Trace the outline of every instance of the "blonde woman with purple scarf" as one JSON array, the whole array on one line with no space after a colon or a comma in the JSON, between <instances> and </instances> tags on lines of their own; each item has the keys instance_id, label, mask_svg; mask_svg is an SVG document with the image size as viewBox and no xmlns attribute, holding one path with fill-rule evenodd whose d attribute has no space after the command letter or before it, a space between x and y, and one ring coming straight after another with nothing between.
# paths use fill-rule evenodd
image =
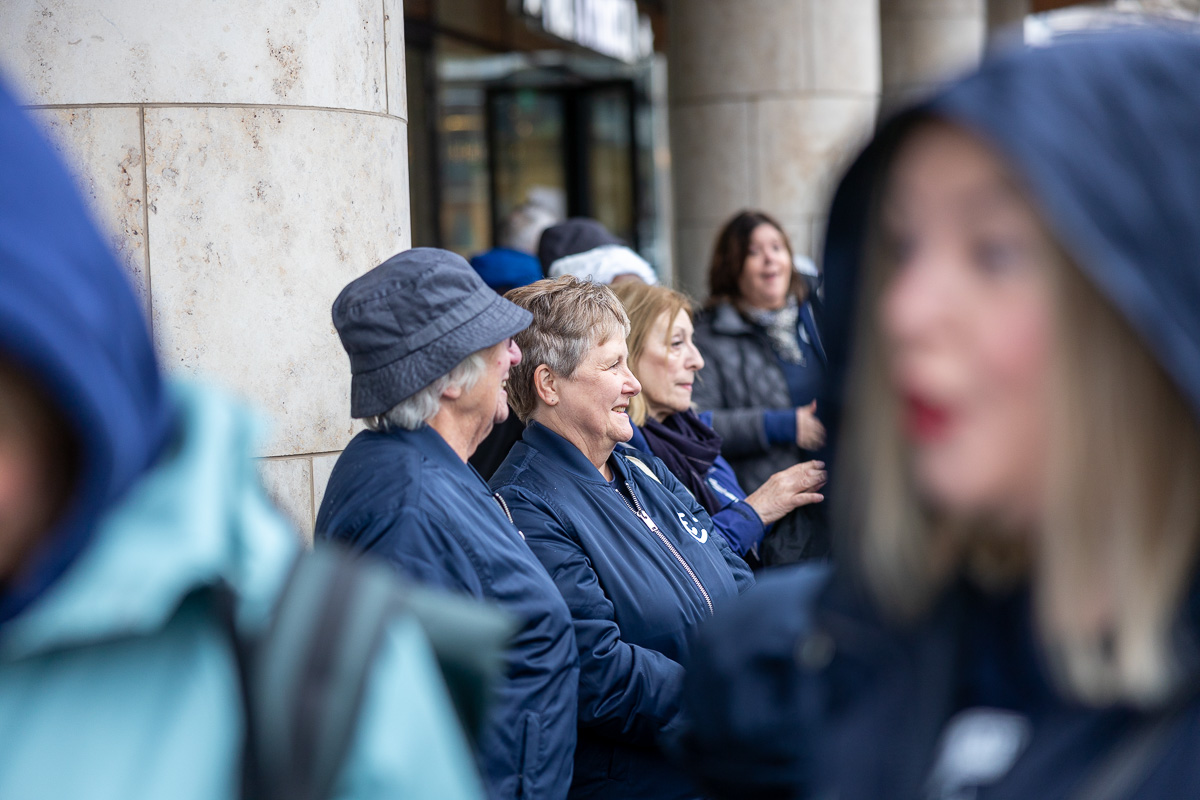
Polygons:
<instances>
[{"instance_id":1,"label":"blonde woman with purple scarf","mask_svg":"<svg viewBox=\"0 0 1200 800\"><path fill-rule=\"evenodd\" d=\"M630 317L631 329L628 337L629 365L642 386L642 393L633 399L629 413L635 432L628 445L659 457L711 516L716 529L739 555L753 557L768 528L796 508L824 500L819 492L825 481L824 463L812 460L775 473L759 488L747 497L728 462L720 454L721 438L711 427L711 413L698 414L692 409L691 396L695 376L705 362L692 340L691 303L683 294L665 287L632 282L613 287Z\"/></svg>"}]
</instances>

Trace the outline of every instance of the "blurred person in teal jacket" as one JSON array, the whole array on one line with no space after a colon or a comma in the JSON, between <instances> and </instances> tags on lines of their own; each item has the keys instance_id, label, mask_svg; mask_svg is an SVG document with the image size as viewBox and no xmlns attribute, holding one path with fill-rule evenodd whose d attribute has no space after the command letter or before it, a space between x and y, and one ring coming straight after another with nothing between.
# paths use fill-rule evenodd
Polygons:
<instances>
[{"instance_id":1,"label":"blurred person in teal jacket","mask_svg":"<svg viewBox=\"0 0 1200 800\"><path fill-rule=\"evenodd\" d=\"M239 636L251 637L266 627L300 542L262 492L250 454L254 428L243 411L210 390L163 381L138 301L94 228L65 173L7 93L0 90L0 797L205 800L239 796L245 731L242 696L232 638L212 599L212 587L230 586L238 600L234 622ZM478 798L480 791L466 744L423 632L410 617L390 621L367 674L360 714L332 794L341 798Z\"/></svg>"}]
</instances>

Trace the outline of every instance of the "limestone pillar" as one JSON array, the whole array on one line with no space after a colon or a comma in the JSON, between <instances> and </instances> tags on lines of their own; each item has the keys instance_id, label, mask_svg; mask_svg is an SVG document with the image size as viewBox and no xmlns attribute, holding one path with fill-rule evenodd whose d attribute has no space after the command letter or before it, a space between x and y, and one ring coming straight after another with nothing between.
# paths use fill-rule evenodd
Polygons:
<instances>
[{"instance_id":1,"label":"limestone pillar","mask_svg":"<svg viewBox=\"0 0 1200 800\"><path fill-rule=\"evenodd\" d=\"M885 112L910 99L932 90L942 81L974 66L982 56L987 34L988 0L880 0L883 95L882 104Z\"/></svg>"},{"instance_id":2,"label":"limestone pillar","mask_svg":"<svg viewBox=\"0 0 1200 800\"><path fill-rule=\"evenodd\" d=\"M225 387L260 411L269 425L258 451L264 481L304 536L308 537L333 460L351 436L348 365L330 320L330 304L345 283L409 244L402 0L212 0L169 4L150 0L5 0L0 5L0 67L66 155L145 303L163 364L175 376L199 376Z\"/></svg>"},{"instance_id":3,"label":"limestone pillar","mask_svg":"<svg viewBox=\"0 0 1200 800\"><path fill-rule=\"evenodd\" d=\"M724 220L743 208L759 208L781 219L797 252L814 256L833 181L847 156L868 136L876 113L880 83L878 0L677 0L669 6L669 90L676 229L676 273L681 287L698 299L705 298L707 268L714 236Z\"/></svg>"},{"instance_id":4,"label":"limestone pillar","mask_svg":"<svg viewBox=\"0 0 1200 800\"><path fill-rule=\"evenodd\" d=\"M1020 31L1024 19L1031 11L1031 0L987 0L987 27L989 37L1000 33Z\"/></svg>"}]
</instances>

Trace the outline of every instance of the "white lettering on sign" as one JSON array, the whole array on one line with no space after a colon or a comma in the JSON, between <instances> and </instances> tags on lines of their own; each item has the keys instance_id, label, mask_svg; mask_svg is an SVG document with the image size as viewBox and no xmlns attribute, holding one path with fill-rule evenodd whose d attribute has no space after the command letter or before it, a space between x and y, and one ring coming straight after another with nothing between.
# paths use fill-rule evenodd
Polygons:
<instances>
[{"instance_id":1,"label":"white lettering on sign","mask_svg":"<svg viewBox=\"0 0 1200 800\"><path fill-rule=\"evenodd\" d=\"M575 43L599 53L629 63L635 63L653 52L653 37L648 18L640 14L635 0L522 0L520 8L523 15L537 20L545 31L559 38Z\"/></svg>"}]
</instances>

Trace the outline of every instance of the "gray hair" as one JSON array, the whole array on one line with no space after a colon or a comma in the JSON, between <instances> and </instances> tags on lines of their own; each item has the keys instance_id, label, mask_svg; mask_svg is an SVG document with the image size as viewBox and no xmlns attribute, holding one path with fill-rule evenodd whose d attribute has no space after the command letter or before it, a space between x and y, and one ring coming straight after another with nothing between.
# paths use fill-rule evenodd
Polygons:
<instances>
[{"instance_id":1,"label":"gray hair","mask_svg":"<svg viewBox=\"0 0 1200 800\"><path fill-rule=\"evenodd\" d=\"M499 246L532 254L536 254L539 240L544 230L558 221L557 216L551 211L535 203L528 202L513 210L506 219L498 239Z\"/></svg>"},{"instance_id":2,"label":"gray hair","mask_svg":"<svg viewBox=\"0 0 1200 800\"><path fill-rule=\"evenodd\" d=\"M365 418L364 423L369 430L385 433L396 429L413 430L421 428L440 411L442 394L454 386L469 391L482 376L487 365L483 353L491 347L470 354L448 372L414 394L404 399L385 413Z\"/></svg>"},{"instance_id":3,"label":"gray hair","mask_svg":"<svg viewBox=\"0 0 1200 800\"><path fill-rule=\"evenodd\" d=\"M556 278L548 278L509 291L504 297L533 314L533 323L514 337L523 354L522 361L511 368L508 386L509 404L522 421L529 421L535 410L538 398L532 380L538 366L544 364L557 374L567 378L572 376L588 350L615 337L626 337L630 329L629 318L613 291L607 286L567 275Z\"/></svg>"}]
</instances>

